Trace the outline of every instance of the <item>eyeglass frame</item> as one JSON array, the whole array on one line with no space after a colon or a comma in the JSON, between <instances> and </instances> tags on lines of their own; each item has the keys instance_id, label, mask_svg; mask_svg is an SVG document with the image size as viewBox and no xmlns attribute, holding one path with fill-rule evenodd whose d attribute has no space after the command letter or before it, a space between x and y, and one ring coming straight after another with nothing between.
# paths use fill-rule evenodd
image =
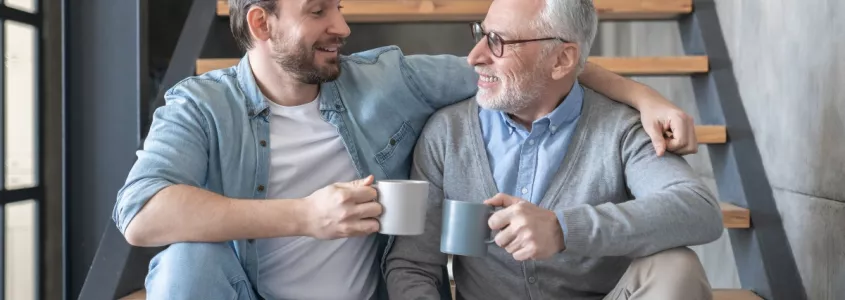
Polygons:
<instances>
[{"instance_id":1,"label":"eyeglass frame","mask_svg":"<svg viewBox=\"0 0 845 300\"><path fill-rule=\"evenodd\" d=\"M557 37L550 37L530 39L512 40L507 40L503 38L496 32L485 32L483 27L479 21L470 22L470 27L473 38L476 44L480 41L483 36L487 38L487 45L494 56L501 58L504 52L504 46L506 45L551 40L557 40L566 43L572 43L565 39ZM498 55L493 45L495 39L500 41ZM482 37L476 36L480 33Z\"/></svg>"}]
</instances>

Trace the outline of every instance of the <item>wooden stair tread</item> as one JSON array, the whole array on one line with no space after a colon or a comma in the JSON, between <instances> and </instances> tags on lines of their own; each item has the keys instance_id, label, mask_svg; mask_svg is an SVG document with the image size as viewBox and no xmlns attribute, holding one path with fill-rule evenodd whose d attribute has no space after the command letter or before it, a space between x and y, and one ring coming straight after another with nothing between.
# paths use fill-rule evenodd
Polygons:
<instances>
[{"instance_id":1,"label":"wooden stair tread","mask_svg":"<svg viewBox=\"0 0 845 300\"><path fill-rule=\"evenodd\" d=\"M723 220L724 227L733 229L744 228L750 228L751 223L750 210L746 208L744 208L728 203L720 202L720 207L722 212Z\"/></svg>"},{"instance_id":2,"label":"wooden stair tread","mask_svg":"<svg viewBox=\"0 0 845 300\"><path fill-rule=\"evenodd\" d=\"M764 300L752 292L747 290L731 289L713 289L713 300Z\"/></svg>"},{"instance_id":3,"label":"wooden stair tread","mask_svg":"<svg viewBox=\"0 0 845 300\"><path fill-rule=\"evenodd\" d=\"M686 75L698 73L705 73L709 71L709 64L707 56L679 56L657 57L613 57L591 56L587 60L604 68L622 75ZM196 74L202 74L212 70L226 68L236 65L239 61L239 58L206 58L197 60L196 65Z\"/></svg>"},{"instance_id":4,"label":"wooden stair tread","mask_svg":"<svg viewBox=\"0 0 845 300\"><path fill-rule=\"evenodd\" d=\"M134 292L131 294L123 297L118 300L145 300L146 298L146 294L145 289L141 289L141 290Z\"/></svg>"},{"instance_id":5,"label":"wooden stair tread","mask_svg":"<svg viewBox=\"0 0 845 300\"><path fill-rule=\"evenodd\" d=\"M723 144L727 142L727 134L726 127L721 125L697 125L695 129L697 139L700 144Z\"/></svg>"},{"instance_id":6,"label":"wooden stair tread","mask_svg":"<svg viewBox=\"0 0 845 300\"><path fill-rule=\"evenodd\" d=\"M659 56L651 57L614 57L592 56L587 60L620 75L687 75L699 73L707 73L709 70L709 62L707 56L667 56L663 57Z\"/></svg>"},{"instance_id":7,"label":"wooden stair tread","mask_svg":"<svg viewBox=\"0 0 845 300\"><path fill-rule=\"evenodd\" d=\"M354 23L379 22L407 22L430 21L468 21L483 20L492 0L348 0L344 0L343 5L343 11L346 21ZM595 0L594 4L601 19L615 20L628 19L671 19L683 14L689 14L692 10L692 0ZM222 16L229 16L229 8L227 0L219 0L217 6L217 15Z\"/></svg>"}]
</instances>

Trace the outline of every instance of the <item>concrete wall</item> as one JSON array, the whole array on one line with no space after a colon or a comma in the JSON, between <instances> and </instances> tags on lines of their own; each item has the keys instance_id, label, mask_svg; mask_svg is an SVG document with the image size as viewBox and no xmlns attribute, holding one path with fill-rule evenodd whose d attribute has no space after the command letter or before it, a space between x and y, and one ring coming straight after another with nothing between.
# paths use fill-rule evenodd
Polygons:
<instances>
[{"instance_id":1,"label":"concrete wall","mask_svg":"<svg viewBox=\"0 0 845 300\"><path fill-rule=\"evenodd\" d=\"M810 299L845 299L845 236L839 230L845 226L845 135L845 46L845 2L836 0L793 1L749 0L743 1L717 0L717 9L733 63L743 103L750 120L773 191L806 289ZM652 23L604 23L601 29L603 48L599 51L604 55L683 55L676 22L656 22ZM729 242L726 235L718 242L697 248L714 287L740 287ZM697 115L691 84L687 78L636 78L655 87L686 110ZM701 153L689 156L688 160L715 189L708 157L705 149Z\"/></svg>"}]
</instances>

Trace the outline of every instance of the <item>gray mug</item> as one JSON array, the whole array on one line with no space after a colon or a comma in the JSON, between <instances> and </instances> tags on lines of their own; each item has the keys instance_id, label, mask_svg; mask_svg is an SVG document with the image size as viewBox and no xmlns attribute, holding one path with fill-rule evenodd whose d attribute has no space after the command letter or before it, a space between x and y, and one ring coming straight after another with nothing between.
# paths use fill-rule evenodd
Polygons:
<instances>
[{"instance_id":1,"label":"gray mug","mask_svg":"<svg viewBox=\"0 0 845 300\"><path fill-rule=\"evenodd\" d=\"M485 257L487 254L488 245L494 242L491 230L488 225L488 220L495 210L494 207L485 204L458 200L445 199L443 203L443 209L440 251L446 254L480 257Z\"/></svg>"},{"instance_id":2,"label":"gray mug","mask_svg":"<svg viewBox=\"0 0 845 300\"><path fill-rule=\"evenodd\" d=\"M380 225L380 233L388 235L419 235L424 232L428 199L429 184L427 181L407 180L383 180L371 186L378 191L378 197L377 201L382 205L383 211L378 218Z\"/></svg>"}]
</instances>

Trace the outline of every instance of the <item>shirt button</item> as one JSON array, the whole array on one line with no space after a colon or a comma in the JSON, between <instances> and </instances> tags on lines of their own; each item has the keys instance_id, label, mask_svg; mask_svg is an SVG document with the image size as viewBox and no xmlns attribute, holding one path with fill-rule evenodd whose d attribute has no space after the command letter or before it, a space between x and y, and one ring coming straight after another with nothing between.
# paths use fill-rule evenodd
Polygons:
<instances>
[{"instance_id":1,"label":"shirt button","mask_svg":"<svg viewBox=\"0 0 845 300\"><path fill-rule=\"evenodd\" d=\"M524 188L521 190L522 194L526 194L528 193L528 189L526 188Z\"/></svg>"},{"instance_id":2,"label":"shirt button","mask_svg":"<svg viewBox=\"0 0 845 300\"><path fill-rule=\"evenodd\" d=\"M260 143L260 144L262 147L266 147L266 143L267 144L265 140L261 140Z\"/></svg>"},{"instance_id":3,"label":"shirt button","mask_svg":"<svg viewBox=\"0 0 845 300\"><path fill-rule=\"evenodd\" d=\"M264 185L259 185L257 188L258 191L261 192L265 190L265 189Z\"/></svg>"},{"instance_id":4,"label":"shirt button","mask_svg":"<svg viewBox=\"0 0 845 300\"><path fill-rule=\"evenodd\" d=\"M532 276L528 278L528 281L530 284L534 284L536 282L536 278Z\"/></svg>"},{"instance_id":5,"label":"shirt button","mask_svg":"<svg viewBox=\"0 0 845 300\"><path fill-rule=\"evenodd\" d=\"M531 139L530 141L529 139L529 144L532 145L536 144L535 143L535 140Z\"/></svg>"}]
</instances>

